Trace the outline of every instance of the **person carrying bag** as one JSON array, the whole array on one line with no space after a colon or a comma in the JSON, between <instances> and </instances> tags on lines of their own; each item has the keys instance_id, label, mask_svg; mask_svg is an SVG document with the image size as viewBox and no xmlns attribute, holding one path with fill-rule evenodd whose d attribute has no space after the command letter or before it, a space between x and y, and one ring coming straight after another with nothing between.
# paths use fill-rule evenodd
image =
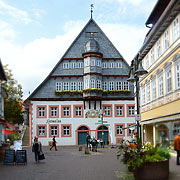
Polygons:
<instances>
[{"instance_id":1,"label":"person carrying bag","mask_svg":"<svg viewBox=\"0 0 180 180\"><path fill-rule=\"evenodd\" d=\"M35 162L38 163L40 159L41 160L46 158L45 157L42 151L42 146L40 141L38 141L38 137L36 136L34 140L34 142L32 148L32 152L34 152L35 156Z\"/></svg>"}]
</instances>

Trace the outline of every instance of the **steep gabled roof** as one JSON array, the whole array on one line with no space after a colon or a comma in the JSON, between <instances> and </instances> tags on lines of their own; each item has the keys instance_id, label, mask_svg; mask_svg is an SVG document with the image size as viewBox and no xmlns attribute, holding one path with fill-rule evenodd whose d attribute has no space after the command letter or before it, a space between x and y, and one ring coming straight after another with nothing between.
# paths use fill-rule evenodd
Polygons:
<instances>
[{"instance_id":1,"label":"steep gabled roof","mask_svg":"<svg viewBox=\"0 0 180 180\"><path fill-rule=\"evenodd\" d=\"M26 101L33 97L33 96L45 83L54 72L60 64L63 59L66 58L82 58L82 53L86 52L84 50L85 44L88 39L86 36L86 32L92 32L97 31L97 33L99 33L98 37L95 37L95 39L97 38L100 46L100 51L103 55L103 58L119 58L123 60L125 64L129 67L128 63L127 63L119 52L105 34L93 19L91 18L70 46L62 57L50 73L46 78L34 91L25 101L26 104Z\"/></svg>"}]
</instances>

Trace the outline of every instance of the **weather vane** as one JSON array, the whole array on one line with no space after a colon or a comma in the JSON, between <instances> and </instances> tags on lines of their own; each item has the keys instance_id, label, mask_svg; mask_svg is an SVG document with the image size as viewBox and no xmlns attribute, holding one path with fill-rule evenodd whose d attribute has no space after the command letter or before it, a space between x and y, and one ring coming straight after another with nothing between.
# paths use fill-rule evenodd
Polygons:
<instances>
[{"instance_id":1,"label":"weather vane","mask_svg":"<svg viewBox=\"0 0 180 180\"><path fill-rule=\"evenodd\" d=\"M92 20L92 16L94 5L94 4L89 5L91 6L91 18Z\"/></svg>"}]
</instances>

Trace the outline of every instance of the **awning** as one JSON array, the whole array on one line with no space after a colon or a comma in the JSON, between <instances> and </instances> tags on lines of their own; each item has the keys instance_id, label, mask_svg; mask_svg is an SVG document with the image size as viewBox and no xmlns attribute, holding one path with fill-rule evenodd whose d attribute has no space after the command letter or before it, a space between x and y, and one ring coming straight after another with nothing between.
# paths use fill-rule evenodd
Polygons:
<instances>
[{"instance_id":1,"label":"awning","mask_svg":"<svg viewBox=\"0 0 180 180\"><path fill-rule=\"evenodd\" d=\"M15 126L12 124L8 122L6 122L6 125L11 128L15 129Z\"/></svg>"},{"instance_id":2,"label":"awning","mask_svg":"<svg viewBox=\"0 0 180 180\"><path fill-rule=\"evenodd\" d=\"M2 130L2 134L6 135L9 134L17 134L17 131L10 130L4 129L6 130Z\"/></svg>"}]
</instances>

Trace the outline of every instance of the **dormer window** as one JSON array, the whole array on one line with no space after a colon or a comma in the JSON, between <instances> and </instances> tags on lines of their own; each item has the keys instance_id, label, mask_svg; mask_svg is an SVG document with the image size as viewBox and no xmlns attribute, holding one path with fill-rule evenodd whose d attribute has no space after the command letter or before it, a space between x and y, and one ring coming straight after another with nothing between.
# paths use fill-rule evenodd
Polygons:
<instances>
[{"instance_id":1,"label":"dormer window","mask_svg":"<svg viewBox=\"0 0 180 180\"><path fill-rule=\"evenodd\" d=\"M109 67L110 68L114 68L114 62L110 62Z\"/></svg>"},{"instance_id":2,"label":"dormer window","mask_svg":"<svg viewBox=\"0 0 180 180\"><path fill-rule=\"evenodd\" d=\"M63 65L63 69L69 69L69 63L65 63L64 61Z\"/></svg>"}]
</instances>

